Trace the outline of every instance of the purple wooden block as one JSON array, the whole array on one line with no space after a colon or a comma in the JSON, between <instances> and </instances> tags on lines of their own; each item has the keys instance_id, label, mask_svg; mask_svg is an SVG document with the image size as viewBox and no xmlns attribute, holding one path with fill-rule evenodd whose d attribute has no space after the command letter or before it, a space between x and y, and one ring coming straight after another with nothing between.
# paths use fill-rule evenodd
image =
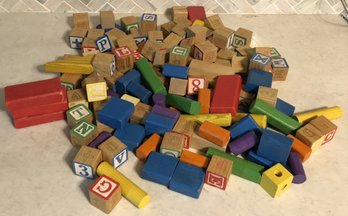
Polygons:
<instances>
[{"instance_id":1,"label":"purple wooden block","mask_svg":"<svg viewBox=\"0 0 348 216\"><path fill-rule=\"evenodd\" d=\"M115 97L119 97L119 94L110 89L108 89L107 92L107 96Z\"/></svg>"},{"instance_id":2,"label":"purple wooden block","mask_svg":"<svg viewBox=\"0 0 348 216\"><path fill-rule=\"evenodd\" d=\"M294 177L292 182L296 184L300 184L305 182L306 181L306 177L302 162L300 156L297 152L291 152L288 159L288 164L290 171L293 175Z\"/></svg>"},{"instance_id":3,"label":"purple wooden block","mask_svg":"<svg viewBox=\"0 0 348 216\"><path fill-rule=\"evenodd\" d=\"M259 138L254 131L251 131L237 138L228 144L228 149L229 147L230 152L237 156L237 155L241 154L250 149L258 143L259 139Z\"/></svg>"},{"instance_id":4,"label":"purple wooden block","mask_svg":"<svg viewBox=\"0 0 348 216\"><path fill-rule=\"evenodd\" d=\"M89 145L89 147L97 148L99 145L112 136L111 134L105 131L101 132Z\"/></svg>"},{"instance_id":5,"label":"purple wooden block","mask_svg":"<svg viewBox=\"0 0 348 216\"><path fill-rule=\"evenodd\" d=\"M165 107L166 103L165 105L165 95L158 93L154 93L156 94L153 94L152 98L154 105L157 105Z\"/></svg>"},{"instance_id":6,"label":"purple wooden block","mask_svg":"<svg viewBox=\"0 0 348 216\"><path fill-rule=\"evenodd\" d=\"M178 120L178 119L180 116L180 112L176 110L171 109L161 106L160 106L156 104L156 105L153 106L151 112L156 113L160 115L168 117L173 119Z\"/></svg>"}]
</instances>

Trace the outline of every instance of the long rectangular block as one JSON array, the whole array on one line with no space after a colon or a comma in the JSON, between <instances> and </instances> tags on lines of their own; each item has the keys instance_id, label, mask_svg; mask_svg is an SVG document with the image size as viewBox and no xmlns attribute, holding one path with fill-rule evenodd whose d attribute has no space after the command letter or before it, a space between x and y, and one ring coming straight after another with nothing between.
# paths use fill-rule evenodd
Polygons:
<instances>
[{"instance_id":1,"label":"long rectangular block","mask_svg":"<svg viewBox=\"0 0 348 216\"><path fill-rule=\"evenodd\" d=\"M200 168L207 168L209 164L210 159L207 157L203 155L198 154L187 150L183 150L183 151L180 157L180 161L183 162L187 163Z\"/></svg>"},{"instance_id":2,"label":"long rectangular block","mask_svg":"<svg viewBox=\"0 0 348 216\"><path fill-rule=\"evenodd\" d=\"M158 134L154 133L144 142L137 148L136 153L137 158L138 158L143 161L146 161L151 152L155 152L156 150L159 146L162 140L162 139Z\"/></svg>"},{"instance_id":3,"label":"long rectangular block","mask_svg":"<svg viewBox=\"0 0 348 216\"><path fill-rule=\"evenodd\" d=\"M216 125L223 127L227 127L231 125L232 119L232 115L229 113L219 113L215 114L207 114L189 115L180 115L184 118L188 120L194 121L198 123L202 123L205 121L207 121Z\"/></svg>"},{"instance_id":4,"label":"long rectangular block","mask_svg":"<svg viewBox=\"0 0 348 216\"><path fill-rule=\"evenodd\" d=\"M138 98L144 103L148 104L150 100L152 94L151 91L150 91L142 85L136 82L133 81L128 84L126 89L128 93Z\"/></svg>"},{"instance_id":5,"label":"long rectangular block","mask_svg":"<svg viewBox=\"0 0 348 216\"><path fill-rule=\"evenodd\" d=\"M157 105L154 105L152 108L151 112L159 114L173 119L178 120L178 119L180 116L180 112L176 110L172 109Z\"/></svg>"},{"instance_id":6,"label":"long rectangular block","mask_svg":"<svg viewBox=\"0 0 348 216\"><path fill-rule=\"evenodd\" d=\"M293 143L291 151L293 151L299 153L300 157L303 163L304 162L305 162L310 156L312 152L311 148L305 144L300 140L294 136L290 134L287 136L291 138L294 140Z\"/></svg>"},{"instance_id":7,"label":"long rectangular block","mask_svg":"<svg viewBox=\"0 0 348 216\"><path fill-rule=\"evenodd\" d=\"M242 81L240 75L224 75L222 76L218 76L212 99L210 110L211 113L230 113L233 115L237 114L238 108L239 98L241 89Z\"/></svg>"},{"instance_id":8,"label":"long rectangular block","mask_svg":"<svg viewBox=\"0 0 348 216\"><path fill-rule=\"evenodd\" d=\"M227 130L221 127L207 121L204 121L199 128L198 134L202 137L222 147L225 147L227 144L230 138L230 131Z\"/></svg>"},{"instance_id":9,"label":"long rectangular block","mask_svg":"<svg viewBox=\"0 0 348 216\"><path fill-rule=\"evenodd\" d=\"M149 112L145 119L145 128L147 132L153 133L157 133L161 135L168 131L171 131L176 121L174 119L170 118L154 113Z\"/></svg>"},{"instance_id":10,"label":"long rectangular block","mask_svg":"<svg viewBox=\"0 0 348 216\"><path fill-rule=\"evenodd\" d=\"M250 161L265 167L268 168L273 166L274 164L275 166L275 162L267 159L257 154L252 150L250 151L249 151L246 159L249 161Z\"/></svg>"},{"instance_id":11,"label":"long rectangular block","mask_svg":"<svg viewBox=\"0 0 348 216\"><path fill-rule=\"evenodd\" d=\"M60 112L49 113L40 115L36 115L27 117L25 117L14 119L13 120L14 125L17 129L26 127L33 126L46 123L52 122L65 119L65 111L58 111Z\"/></svg>"},{"instance_id":12,"label":"long rectangular block","mask_svg":"<svg viewBox=\"0 0 348 216\"><path fill-rule=\"evenodd\" d=\"M200 113L203 114L208 114L210 109L211 99L211 90L206 88L201 88L199 89L198 90L198 102L202 103L201 104L201 109Z\"/></svg>"},{"instance_id":13,"label":"long rectangular block","mask_svg":"<svg viewBox=\"0 0 348 216\"><path fill-rule=\"evenodd\" d=\"M162 73L165 77L172 77L184 79L187 79L188 75L188 67L184 66L182 66L171 64L164 64L163 68Z\"/></svg>"},{"instance_id":14,"label":"long rectangular block","mask_svg":"<svg viewBox=\"0 0 348 216\"><path fill-rule=\"evenodd\" d=\"M295 108L294 106L279 98L277 98L276 105L275 104L276 109L277 109L285 114L289 116L292 116L294 114Z\"/></svg>"},{"instance_id":15,"label":"long rectangular block","mask_svg":"<svg viewBox=\"0 0 348 216\"><path fill-rule=\"evenodd\" d=\"M239 121L231 126L229 130L230 130L231 134L230 134L232 139L234 139L245 134L246 133L250 131L255 131L258 133L260 133L260 129L259 127L250 115L247 115Z\"/></svg>"},{"instance_id":16,"label":"long rectangular block","mask_svg":"<svg viewBox=\"0 0 348 216\"><path fill-rule=\"evenodd\" d=\"M171 94L167 94L166 99L166 103L170 106L172 106L178 109L187 113L195 115L200 113L200 110L201 106L199 102L180 96Z\"/></svg>"},{"instance_id":17,"label":"long rectangular block","mask_svg":"<svg viewBox=\"0 0 348 216\"><path fill-rule=\"evenodd\" d=\"M330 120L341 118L343 114L343 110L338 106L335 106L331 107L319 108L317 109L303 112L295 114L294 117L301 123L307 123L314 119L315 118L321 116L321 115L325 117Z\"/></svg>"}]
</instances>

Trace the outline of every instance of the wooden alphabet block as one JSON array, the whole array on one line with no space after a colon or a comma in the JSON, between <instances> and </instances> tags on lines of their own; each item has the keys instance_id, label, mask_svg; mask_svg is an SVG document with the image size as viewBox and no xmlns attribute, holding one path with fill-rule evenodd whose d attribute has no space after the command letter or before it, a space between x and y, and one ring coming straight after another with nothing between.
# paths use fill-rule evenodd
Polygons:
<instances>
[{"instance_id":1,"label":"wooden alphabet block","mask_svg":"<svg viewBox=\"0 0 348 216\"><path fill-rule=\"evenodd\" d=\"M251 58L251 56L255 54L255 48L251 48L250 46L241 46L237 48L235 48L235 50L238 54L240 56L244 56L250 58Z\"/></svg>"},{"instance_id":2,"label":"wooden alphabet block","mask_svg":"<svg viewBox=\"0 0 348 216\"><path fill-rule=\"evenodd\" d=\"M194 95L198 94L199 89L202 89L206 87L206 82L205 78L199 77L191 77L191 75L188 79L187 86L187 94L190 95Z\"/></svg>"},{"instance_id":3,"label":"wooden alphabet block","mask_svg":"<svg viewBox=\"0 0 348 216\"><path fill-rule=\"evenodd\" d=\"M179 23L183 20L186 20L188 17L188 12L186 7L184 6L173 6L172 9L172 16L173 16L172 18L175 23Z\"/></svg>"},{"instance_id":4,"label":"wooden alphabet block","mask_svg":"<svg viewBox=\"0 0 348 216\"><path fill-rule=\"evenodd\" d=\"M203 114L208 114L210 109L211 94L211 90L206 88L202 88L198 90L198 100L201 104L201 108L200 113Z\"/></svg>"},{"instance_id":5,"label":"wooden alphabet block","mask_svg":"<svg viewBox=\"0 0 348 216\"><path fill-rule=\"evenodd\" d=\"M84 121L82 121L76 125L70 130L70 134L71 142L74 146L85 146L87 145L96 138L98 134L96 128L97 130L97 126L91 123Z\"/></svg>"},{"instance_id":6,"label":"wooden alphabet block","mask_svg":"<svg viewBox=\"0 0 348 216\"><path fill-rule=\"evenodd\" d=\"M145 13L142 15L141 22L141 29L142 33L146 34L149 31L156 31L157 29L157 15L155 14Z\"/></svg>"},{"instance_id":7,"label":"wooden alphabet block","mask_svg":"<svg viewBox=\"0 0 348 216\"><path fill-rule=\"evenodd\" d=\"M73 28L77 28L88 29L90 28L89 24L89 20L88 13L73 13Z\"/></svg>"},{"instance_id":8,"label":"wooden alphabet block","mask_svg":"<svg viewBox=\"0 0 348 216\"><path fill-rule=\"evenodd\" d=\"M216 46L223 49L224 48L232 48L232 40L234 32L235 31L226 27L221 27L223 28L216 29L213 33L213 37L211 42Z\"/></svg>"},{"instance_id":9,"label":"wooden alphabet block","mask_svg":"<svg viewBox=\"0 0 348 216\"><path fill-rule=\"evenodd\" d=\"M307 145L312 149L312 152L314 152L319 149L323 142L324 142L325 136L327 134L325 134L315 127L310 123L309 123L297 130L296 134L296 138L297 138Z\"/></svg>"},{"instance_id":10,"label":"wooden alphabet block","mask_svg":"<svg viewBox=\"0 0 348 216\"><path fill-rule=\"evenodd\" d=\"M289 66L285 58L272 58L271 63L273 77L273 81L285 81L289 70Z\"/></svg>"},{"instance_id":11,"label":"wooden alphabet block","mask_svg":"<svg viewBox=\"0 0 348 216\"><path fill-rule=\"evenodd\" d=\"M68 105L69 109L79 104L81 104L88 108L87 96L86 95L85 91L82 89L76 89L68 91L67 92Z\"/></svg>"},{"instance_id":12,"label":"wooden alphabet block","mask_svg":"<svg viewBox=\"0 0 348 216\"><path fill-rule=\"evenodd\" d=\"M188 38L191 37L195 37L195 41L198 43L202 43L206 40L206 36L208 29L205 27L198 25L192 25L186 29L186 34Z\"/></svg>"},{"instance_id":13,"label":"wooden alphabet block","mask_svg":"<svg viewBox=\"0 0 348 216\"><path fill-rule=\"evenodd\" d=\"M170 80L169 91L167 91L171 94L174 94L184 96L186 94L187 82L189 82L185 79L181 79L172 77Z\"/></svg>"},{"instance_id":14,"label":"wooden alphabet block","mask_svg":"<svg viewBox=\"0 0 348 216\"><path fill-rule=\"evenodd\" d=\"M219 59L230 60L238 54L232 50L225 48L223 48L219 50L217 54L217 58Z\"/></svg>"},{"instance_id":15,"label":"wooden alphabet block","mask_svg":"<svg viewBox=\"0 0 348 216\"><path fill-rule=\"evenodd\" d=\"M233 56L232 59L232 65L233 71L235 71L237 73L246 73L248 72L249 64L249 58L246 56Z\"/></svg>"},{"instance_id":16,"label":"wooden alphabet block","mask_svg":"<svg viewBox=\"0 0 348 216\"><path fill-rule=\"evenodd\" d=\"M105 33L105 35L107 35L110 40L110 41L114 43L116 39L127 36L128 35L124 32L116 28L114 28L110 30Z\"/></svg>"},{"instance_id":17,"label":"wooden alphabet block","mask_svg":"<svg viewBox=\"0 0 348 216\"><path fill-rule=\"evenodd\" d=\"M187 60L188 60L189 50L190 49L179 46L175 46L171 49L169 57L169 63L172 64L183 66L186 66Z\"/></svg>"},{"instance_id":18,"label":"wooden alphabet block","mask_svg":"<svg viewBox=\"0 0 348 216\"><path fill-rule=\"evenodd\" d=\"M102 160L102 154L100 150L98 149L87 146L82 146L79 150L75 157L73 161L73 165L74 171L76 175L92 179L96 176L96 171L97 167Z\"/></svg>"},{"instance_id":19,"label":"wooden alphabet block","mask_svg":"<svg viewBox=\"0 0 348 216\"><path fill-rule=\"evenodd\" d=\"M71 32L69 36L70 46L72 48L78 49L81 48L84 38L86 35L88 30L84 28L77 28L75 27Z\"/></svg>"},{"instance_id":20,"label":"wooden alphabet block","mask_svg":"<svg viewBox=\"0 0 348 216\"><path fill-rule=\"evenodd\" d=\"M312 152L311 148L305 144L303 142L292 135L290 134L287 135L287 136L294 140L293 143L291 151L293 152L297 152L300 156L302 162L305 162L310 156Z\"/></svg>"},{"instance_id":21,"label":"wooden alphabet block","mask_svg":"<svg viewBox=\"0 0 348 216\"><path fill-rule=\"evenodd\" d=\"M116 57L116 67L119 72L124 73L134 67L134 57L132 51L126 46L122 46L124 47L115 48L113 51L113 52Z\"/></svg>"},{"instance_id":22,"label":"wooden alphabet block","mask_svg":"<svg viewBox=\"0 0 348 216\"><path fill-rule=\"evenodd\" d=\"M273 197L277 197L287 190L288 190L291 184L293 179L293 175L284 167L280 164L278 163L264 172L263 173L261 179L260 185L269 195Z\"/></svg>"},{"instance_id":23,"label":"wooden alphabet block","mask_svg":"<svg viewBox=\"0 0 348 216\"><path fill-rule=\"evenodd\" d=\"M169 49L174 47L175 46L179 44L182 39L183 38L178 35L172 32L173 33L171 33L165 38L163 42L165 43L167 48Z\"/></svg>"},{"instance_id":24,"label":"wooden alphabet block","mask_svg":"<svg viewBox=\"0 0 348 216\"><path fill-rule=\"evenodd\" d=\"M112 76L116 68L115 56L111 54L107 53L99 53L95 55L93 62L93 66L95 73L96 71L98 75L103 77L106 76Z\"/></svg>"},{"instance_id":25,"label":"wooden alphabet block","mask_svg":"<svg viewBox=\"0 0 348 216\"><path fill-rule=\"evenodd\" d=\"M155 53L153 61L153 65L155 66L159 66L163 67L163 66L165 63L168 56L167 53L168 55L168 50L165 48L155 51Z\"/></svg>"},{"instance_id":26,"label":"wooden alphabet block","mask_svg":"<svg viewBox=\"0 0 348 216\"><path fill-rule=\"evenodd\" d=\"M85 56L89 54L95 54L99 53L99 51L96 45L96 41L95 39L86 37L83 41L81 47L81 51L83 56Z\"/></svg>"},{"instance_id":27,"label":"wooden alphabet block","mask_svg":"<svg viewBox=\"0 0 348 216\"><path fill-rule=\"evenodd\" d=\"M271 56L271 52L270 47L255 47L255 53L260 53L267 56Z\"/></svg>"},{"instance_id":28,"label":"wooden alphabet block","mask_svg":"<svg viewBox=\"0 0 348 216\"><path fill-rule=\"evenodd\" d=\"M127 94L123 94L121 98L123 100L131 102L135 107L140 101L140 99Z\"/></svg>"},{"instance_id":29,"label":"wooden alphabet block","mask_svg":"<svg viewBox=\"0 0 348 216\"><path fill-rule=\"evenodd\" d=\"M134 39L135 38L131 35L126 35L128 36L121 37L116 39L116 42L118 47L122 47L126 46L132 51L134 51L138 49L138 47L135 42Z\"/></svg>"},{"instance_id":30,"label":"wooden alphabet block","mask_svg":"<svg viewBox=\"0 0 348 216\"><path fill-rule=\"evenodd\" d=\"M196 44L195 47L194 54L194 58L200 60L201 60L204 62L210 62L212 63L216 61L218 48L213 44L209 41L204 41L204 42Z\"/></svg>"},{"instance_id":31,"label":"wooden alphabet block","mask_svg":"<svg viewBox=\"0 0 348 216\"><path fill-rule=\"evenodd\" d=\"M334 136L337 129L337 126L324 116L320 116L310 121L310 125L311 124L320 131L324 134L325 134L323 143L321 144L324 144L332 140Z\"/></svg>"},{"instance_id":32,"label":"wooden alphabet block","mask_svg":"<svg viewBox=\"0 0 348 216\"><path fill-rule=\"evenodd\" d=\"M225 66L231 66L231 61L229 60L223 59L219 59L217 58L215 62L215 64L217 64Z\"/></svg>"},{"instance_id":33,"label":"wooden alphabet block","mask_svg":"<svg viewBox=\"0 0 348 216\"><path fill-rule=\"evenodd\" d=\"M72 127L82 121L90 122L90 124L93 120L93 113L87 108L83 105L79 104L81 105L76 105L76 106L66 111L67 120L69 127Z\"/></svg>"},{"instance_id":34,"label":"wooden alphabet block","mask_svg":"<svg viewBox=\"0 0 348 216\"><path fill-rule=\"evenodd\" d=\"M271 59L270 57L260 53L255 53L250 60L249 65L249 69L257 69L265 71L269 71L271 67Z\"/></svg>"},{"instance_id":35,"label":"wooden alphabet block","mask_svg":"<svg viewBox=\"0 0 348 216\"><path fill-rule=\"evenodd\" d=\"M179 118L175 125L173 129L173 132L176 132L185 135L188 139L188 145L184 146L184 147L188 149L190 144L191 138L197 125L197 123L193 121L186 119L182 117L179 117Z\"/></svg>"},{"instance_id":36,"label":"wooden alphabet block","mask_svg":"<svg viewBox=\"0 0 348 216\"><path fill-rule=\"evenodd\" d=\"M165 47L164 46L162 43L159 43L155 41L151 40L147 40L143 47L141 51L141 54L150 61L152 62L154 59L156 51L158 51Z\"/></svg>"},{"instance_id":37,"label":"wooden alphabet block","mask_svg":"<svg viewBox=\"0 0 348 216\"><path fill-rule=\"evenodd\" d=\"M186 34L185 28L186 30L187 26L181 23L178 24L176 24L171 30L171 32L176 34L182 38L185 38Z\"/></svg>"},{"instance_id":38,"label":"wooden alphabet block","mask_svg":"<svg viewBox=\"0 0 348 216\"><path fill-rule=\"evenodd\" d=\"M259 86L256 98L261 100L269 104L274 107L275 107L277 101L277 97L278 91L277 89L261 86Z\"/></svg>"},{"instance_id":39,"label":"wooden alphabet block","mask_svg":"<svg viewBox=\"0 0 348 216\"><path fill-rule=\"evenodd\" d=\"M272 47L268 48L270 49L270 56L272 59L275 58L281 58L281 54L278 52L276 48Z\"/></svg>"},{"instance_id":40,"label":"wooden alphabet block","mask_svg":"<svg viewBox=\"0 0 348 216\"><path fill-rule=\"evenodd\" d=\"M89 189L89 195L90 203L97 208L104 212L104 213L109 214L122 198L121 191L121 184L112 179L104 175L101 175Z\"/></svg>"},{"instance_id":41,"label":"wooden alphabet block","mask_svg":"<svg viewBox=\"0 0 348 216\"><path fill-rule=\"evenodd\" d=\"M85 78L86 91L87 95L88 102L92 102L106 100L107 98L107 86L105 81L102 77L98 76L92 76L94 77L89 77Z\"/></svg>"},{"instance_id":42,"label":"wooden alphabet block","mask_svg":"<svg viewBox=\"0 0 348 216\"><path fill-rule=\"evenodd\" d=\"M153 31L149 31L147 32L148 36L148 40L156 41L158 42L162 42L163 40L163 35L162 31L159 31L155 30Z\"/></svg>"},{"instance_id":43,"label":"wooden alphabet block","mask_svg":"<svg viewBox=\"0 0 348 216\"><path fill-rule=\"evenodd\" d=\"M215 155L213 155L210 160L209 165L206 172L205 179L205 183L211 185L220 189L225 190L228 183L229 178L232 172L232 168L233 164L232 160L229 160L225 158Z\"/></svg>"},{"instance_id":44,"label":"wooden alphabet block","mask_svg":"<svg viewBox=\"0 0 348 216\"><path fill-rule=\"evenodd\" d=\"M163 33L164 38L165 38L170 34L172 29L172 28L177 24L171 21L166 23L165 23L160 26L160 29Z\"/></svg>"},{"instance_id":45,"label":"wooden alphabet block","mask_svg":"<svg viewBox=\"0 0 348 216\"><path fill-rule=\"evenodd\" d=\"M170 132L166 132L164 135L160 148L160 152L163 154L179 158L181 154L183 149L184 145L185 138L184 135L177 133Z\"/></svg>"},{"instance_id":46,"label":"wooden alphabet block","mask_svg":"<svg viewBox=\"0 0 348 216\"><path fill-rule=\"evenodd\" d=\"M115 28L115 17L113 13L113 11L100 11L100 23L102 28L105 29L110 29Z\"/></svg>"},{"instance_id":47,"label":"wooden alphabet block","mask_svg":"<svg viewBox=\"0 0 348 216\"><path fill-rule=\"evenodd\" d=\"M212 15L208 17L205 20L205 25L209 28L213 30L216 30L221 28L225 26L224 25L220 17L218 16L220 15Z\"/></svg>"},{"instance_id":48,"label":"wooden alphabet block","mask_svg":"<svg viewBox=\"0 0 348 216\"><path fill-rule=\"evenodd\" d=\"M96 40L96 44L98 49L100 52L104 52L111 51L114 46L113 42L112 41L108 35L107 34L103 36Z\"/></svg>"},{"instance_id":49,"label":"wooden alphabet block","mask_svg":"<svg viewBox=\"0 0 348 216\"><path fill-rule=\"evenodd\" d=\"M198 135L222 147L228 146L227 145L230 139L230 131L223 128L214 124L209 122L210 121L204 121L199 128L198 133Z\"/></svg>"},{"instance_id":50,"label":"wooden alphabet block","mask_svg":"<svg viewBox=\"0 0 348 216\"><path fill-rule=\"evenodd\" d=\"M93 29L89 29L87 34L87 38L90 38L95 40L104 35L105 31L104 29L100 29L92 28Z\"/></svg>"},{"instance_id":51,"label":"wooden alphabet block","mask_svg":"<svg viewBox=\"0 0 348 216\"><path fill-rule=\"evenodd\" d=\"M109 162L115 168L117 168L123 164L128 160L128 150L126 145L117 138L114 136L112 136L106 140L97 147L102 151L103 159L105 161Z\"/></svg>"},{"instance_id":52,"label":"wooden alphabet block","mask_svg":"<svg viewBox=\"0 0 348 216\"><path fill-rule=\"evenodd\" d=\"M75 89L78 87L79 87L80 82L82 79L82 75L80 74L71 74L65 73L60 77L61 85L64 86L67 91Z\"/></svg>"},{"instance_id":53,"label":"wooden alphabet block","mask_svg":"<svg viewBox=\"0 0 348 216\"><path fill-rule=\"evenodd\" d=\"M236 32L235 31L232 43L232 46L236 48L243 46L250 46L252 37L252 31L242 28L238 28Z\"/></svg>"},{"instance_id":54,"label":"wooden alphabet block","mask_svg":"<svg viewBox=\"0 0 348 216\"><path fill-rule=\"evenodd\" d=\"M123 26L126 31L126 32L130 33L130 30L133 28L139 28L139 23L136 17L134 16L125 16L127 17L123 17L119 20L121 21L121 25Z\"/></svg>"}]
</instances>

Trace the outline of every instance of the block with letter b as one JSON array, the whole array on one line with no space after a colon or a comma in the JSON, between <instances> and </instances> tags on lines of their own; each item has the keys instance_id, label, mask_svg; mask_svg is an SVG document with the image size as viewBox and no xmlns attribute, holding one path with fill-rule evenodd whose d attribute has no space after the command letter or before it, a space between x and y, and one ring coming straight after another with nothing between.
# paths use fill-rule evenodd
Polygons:
<instances>
[{"instance_id":1,"label":"block with letter b","mask_svg":"<svg viewBox=\"0 0 348 216\"><path fill-rule=\"evenodd\" d=\"M187 61L189 53L189 49L184 47L178 46L174 46L171 51L169 57L169 63L172 64L183 66L186 66Z\"/></svg>"},{"instance_id":2,"label":"block with letter b","mask_svg":"<svg viewBox=\"0 0 348 216\"><path fill-rule=\"evenodd\" d=\"M97 130L97 126L91 123L85 121L81 121L81 122L74 126L70 131L71 143L76 146L85 146L87 145L96 138L98 134L96 128Z\"/></svg>"},{"instance_id":3,"label":"block with letter b","mask_svg":"<svg viewBox=\"0 0 348 216\"><path fill-rule=\"evenodd\" d=\"M97 147L102 151L103 159L113 165L113 167L117 168L120 166L128 160L128 150L126 145L121 141L114 136L112 136L106 140Z\"/></svg>"},{"instance_id":4,"label":"block with letter b","mask_svg":"<svg viewBox=\"0 0 348 216\"><path fill-rule=\"evenodd\" d=\"M76 175L92 179L95 177L97 167L102 160L102 154L101 150L87 146L82 146L76 155L73 161L73 168Z\"/></svg>"},{"instance_id":5,"label":"block with letter b","mask_svg":"<svg viewBox=\"0 0 348 216\"><path fill-rule=\"evenodd\" d=\"M249 30L242 28L238 28L234 35L232 42L232 46L235 48L236 48L244 46L250 46L253 32Z\"/></svg>"},{"instance_id":6,"label":"block with letter b","mask_svg":"<svg viewBox=\"0 0 348 216\"><path fill-rule=\"evenodd\" d=\"M112 179L104 175L101 175L89 189L89 196L90 202L91 204L105 213L109 214L112 210L118 203L121 199L122 198L121 193L121 184Z\"/></svg>"},{"instance_id":7,"label":"block with letter b","mask_svg":"<svg viewBox=\"0 0 348 216\"><path fill-rule=\"evenodd\" d=\"M100 52L104 52L111 51L113 47L113 45L108 35L105 35L96 40L96 44L98 49Z\"/></svg>"},{"instance_id":8,"label":"block with letter b","mask_svg":"<svg viewBox=\"0 0 348 216\"><path fill-rule=\"evenodd\" d=\"M208 167L206 173L205 179L205 183L211 185L220 189L225 190L229 179L230 174L231 175L233 163L232 160L227 159L216 155L213 155L211 159Z\"/></svg>"}]
</instances>

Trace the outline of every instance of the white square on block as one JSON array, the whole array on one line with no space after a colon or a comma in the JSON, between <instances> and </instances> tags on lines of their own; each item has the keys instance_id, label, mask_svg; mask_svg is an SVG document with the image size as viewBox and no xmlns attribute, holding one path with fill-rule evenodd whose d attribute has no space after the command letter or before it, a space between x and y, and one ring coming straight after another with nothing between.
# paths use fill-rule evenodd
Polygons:
<instances>
[{"instance_id":1,"label":"white square on block","mask_svg":"<svg viewBox=\"0 0 348 216\"><path fill-rule=\"evenodd\" d=\"M75 174L80 176L93 179L94 175L93 171L91 166L75 162L74 163Z\"/></svg>"},{"instance_id":2,"label":"white square on block","mask_svg":"<svg viewBox=\"0 0 348 216\"><path fill-rule=\"evenodd\" d=\"M99 182L96 182L92 189L92 191L99 195L105 199L108 199L111 195L118 187L119 185L115 182L114 182L103 176L104 177L99 178L98 181Z\"/></svg>"},{"instance_id":3,"label":"white square on block","mask_svg":"<svg viewBox=\"0 0 348 216\"><path fill-rule=\"evenodd\" d=\"M89 115L90 113L83 105L79 105L75 107L69 111L69 114L77 121Z\"/></svg>"},{"instance_id":4,"label":"white square on block","mask_svg":"<svg viewBox=\"0 0 348 216\"><path fill-rule=\"evenodd\" d=\"M156 21L157 17L157 15L155 14L143 14L142 19L142 21L150 21L151 22Z\"/></svg>"},{"instance_id":5,"label":"white square on block","mask_svg":"<svg viewBox=\"0 0 348 216\"><path fill-rule=\"evenodd\" d=\"M73 48L80 48L82 44L84 38L82 37L78 37L70 36L70 47Z\"/></svg>"},{"instance_id":6,"label":"white square on block","mask_svg":"<svg viewBox=\"0 0 348 216\"><path fill-rule=\"evenodd\" d=\"M108 51L112 49L112 45L110 40L108 36L106 35L102 37L97 40L96 42L98 49L100 52L104 52Z\"/></svg>"},{"instance_id":7,"label":"white square on block","mask_svg":"<svg viewBox=\"0 0 348 216\"><path fill-rule=\"evenodd\" d=\"M87 122L83 122L77 126L73 131L83 137L87 137L91 132L95 130L95 127L94 126L87 123Z\"/></svg>"},{"instance_id":8,"label":"white square on block","mask_svg":"<svg viewBox=\"0 0 348 216\"><path fill-rule=\"evenodd\" d=\"M116 169L117 168L127 161L128 159L128 151L126 147L124 150L123 150L113 158L113 165Z\"/></svg>"},{"instance_id":9,"label":"white square on block","mask_svg":"<svg viewBox=\"0 0 348 216\"><path fill-rule=\"evenodd\" d=\"M204 78L190 77L188 79L188 83L187 94L192 95L196 94L198 93L198 89L206 88L205 87L205 80Z\"/></svg>"},{"instance_id":10,"label":"white square on block","mask_svg":"<svg viewBox=\"0 0 348 216\"><path fill-rule=\"evenodd\" d=\"M287 62L286 63L285 59L281 58L277 59L272 59L272 67L275 68L284 68L288 67Z\"/></svg>"}]
</instances>

